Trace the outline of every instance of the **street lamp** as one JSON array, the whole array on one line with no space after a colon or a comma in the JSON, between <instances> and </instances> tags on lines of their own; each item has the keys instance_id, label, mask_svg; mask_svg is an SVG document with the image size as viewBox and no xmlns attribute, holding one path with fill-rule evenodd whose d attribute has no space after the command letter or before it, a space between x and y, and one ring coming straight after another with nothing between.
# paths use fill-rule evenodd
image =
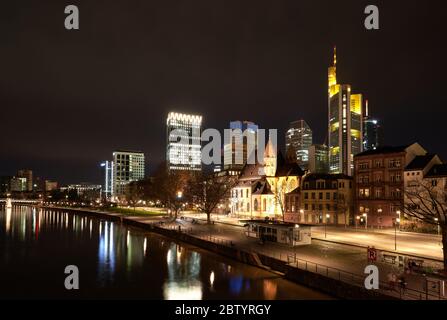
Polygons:
<instances>
[{"instance_id":1,"label":"street lamp","mask_svg":"<svg viewBox=\"0 0 447 320\"><path fill-rule=\"evenodd\" d=\"M438 218L434 218L435 222L437 223L438 235L440 235L440 225L438 221L440 220Z\"/></svg>"},{"instance_id":2,"label":"street lamp","mask_svg":"<svg viewBox=\"0 0 447 320\"><path fill-rule=\"evenodd\" d=\"M330 214L326 214L325 227L325 238L327 238L327 224L329 217L330 219Z\"/></svg>"},{"instance_id":3,"label":"street lamp","mask_svg":"<svg viewBox=\"0 0 447 320\"><path fill-rule=\"evenodd\" d=\"M401 215L401 211L399 210L397 210L396 213L398 216L399 227L399 231L400 231L400 227Z\"/></svg>"},{"instance_id":4,"label":"street lamp","mask_svg":"<svg viewBox=\"0 0 447 320\"><path fill-rule=\"evenodd\" d=\"M180 199L181 199L183 195L182 191L178 191L177 194L177 198Z\"/></svg>"},{"instance_id":5,"label":"street lamp","mask_svg":"<svg viewBox=\"0 0 447 320\"><path fill-rule=\"evenodd\" d=\"M395 228L395 251L397 251L397 225L398 223L400 228L400 217L396 219Z\"/></svg>"},{"instance_id":6,"label":"street lamp","mask_svg":"<svg viewBox=\"0 0 447 320\"><path fill-rule=\"evenodd\" d=\"M368 216L366 212L365 214L364 212L363 217L365 217L365 228L367 231L368 225Z\"/></svg>"},{"instance_id":7,"label":"street lamp","mask_svg":"<svg viewBox=\"0 0 447 320\"><path fill-rule=\"evenodd\" d=\"M356 218L357 222L356 220L357 224L356 222L356 227L357 229L360 222L360 216L357 215Z\"/></svg>"}]
</instances>

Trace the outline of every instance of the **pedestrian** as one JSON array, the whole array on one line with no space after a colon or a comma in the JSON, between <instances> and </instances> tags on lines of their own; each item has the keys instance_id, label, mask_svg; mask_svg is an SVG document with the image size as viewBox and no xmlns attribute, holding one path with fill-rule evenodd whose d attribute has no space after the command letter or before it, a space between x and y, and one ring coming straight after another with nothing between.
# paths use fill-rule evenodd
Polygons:
<instances>
[{"instance_id":1,"label":"pedestrian","mask_svg":"<svg viewBox=\"0 0 447 320\"><path fill-rule=\"evenodd\" d=\"M399 281L400 287L403 293L405 293L406 285L407 284L406 281L405 277L402 275L401 277L400 275Z\"/></svg>"},{"instance_id":2,"label":"pedestrian","mask_svg":"<svg viewBox=\"0 0 447 320\"><path fill-rule=\"evenodd\" d=\"M395 283L393 278L393 274L392 273L388 273L387 278L389 285L389 290L394 291L394 287Z\"/></svg>"}]
</instances>

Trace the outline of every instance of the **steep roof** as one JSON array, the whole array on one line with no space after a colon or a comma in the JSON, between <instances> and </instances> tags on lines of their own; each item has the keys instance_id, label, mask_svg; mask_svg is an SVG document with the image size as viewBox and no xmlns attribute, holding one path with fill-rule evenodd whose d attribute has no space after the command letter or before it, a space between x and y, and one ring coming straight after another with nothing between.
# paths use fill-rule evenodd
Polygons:
<instances>
[{"instance_id":1,"label":"steep roof","mask_svg":"<svg viewBox=\"0 0 447 320\"><path fill-rule=\"evenodd\" d=\"M407 145L397 146L386 146L380 147L376 149L372 150L368 150L363 152L356 155L355 156L355 157L373 155L380 154L395 153L404 152L411 144Z\"/></svg>"},{"instance_id":2,"label":"steep roof","mask_svg":"<svg viewBox=\"0 0 447 320\"><path fill-rule=\"evenodd\" d=\"M263 175L264 166L262 164L256 163L258 164L245 164L245 165L242 170L239 180L253 180L260 179Z\"/></svg>"},{"instance_id":3,"label":"steep roof","mask_svg":"<svg viewBox=\"0 0 447 320\"><path fill-rule=\"evenodd\" d=\"M252 194L257 195L266 195L273 194L273 192L271 190L269 183L264 179L254 183L252 186Z\"/></svg>"},{"instance_id":4,"label":"steep roof","mask_svg":"<svg viewBox=\"0 0 447 320\"><path fill-rule=\"evenodd\" d=\"M280 151L278 152L277 161L276 173L275 176L277 177L298 176L302 176L304 175L304 171L302 169L297 163L287 162L284 158L281 152Z\"/></svg>"},{"instance_id":5,"label":"steep roof","mask_svg":"<svg viewBox=\"0 0 447 320\"><path fill-rule=\"evenodd\" d=\"M447 164L445 163L443 164L438 164L433 166L427 174L426 177L447 177Z\"/></svg>"},{"instance_id":6,"label":"steep roof","mask_svg":"<svg viewBox=\"0 0 447 320\"><path fill-rule=\"evenodd\" d=\"M411 171L412 170L421 170L425 168L436 155L434 154L428 154L426 155L421 156L417 156L406 166L405 170Z\"/></svg>"}]
</instances>

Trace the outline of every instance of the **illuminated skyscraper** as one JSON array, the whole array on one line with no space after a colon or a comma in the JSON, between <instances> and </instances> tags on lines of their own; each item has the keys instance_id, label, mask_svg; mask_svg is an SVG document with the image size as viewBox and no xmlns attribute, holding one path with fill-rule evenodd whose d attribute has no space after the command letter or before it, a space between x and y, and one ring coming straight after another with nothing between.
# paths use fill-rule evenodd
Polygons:
<instances>
[{"instance_id":1,"label":"illuminated skyscraper","mask_svg":"<svg viewBox=\"0 0 447 320\"><path fill-rule=\"evenodd\" d=\"M299 120L291 123L287 132L286 133L286 154L288 159L298 163L303 169L308 169L309 161L309 148L311 147L313 140L312 135L312 131L308 124L303 120Z\"/></svg>"},{"instance_id":2,"label":"illuminated skyscraper","mask_svg":"<svg viewBox=\"0 0 447 320\"><path fill-rule=\"evenodd\" d=\"M112 196L120 196L124 194L126 186L131 182L140 180L144 179L145 175L145 160L144 153L135 151L114 151L113 154L112 179L113 179L112 188Z\"/></svg>"},{"instance_id":3,"label":"illuminated skyscraper","mask_svg":"<svg viewBox=\"0 0 447 320\"><path fill-rule=\"evenodd\" d=\"M353 175L353 157L362 151L362 145L363 131L362 124L363 120L362 111L363 98L361 94L355 94L351 93L351 86L347 84L338 84L336 76L336 50L334 47L334 61L332 66L328 70L328 126L329 148L329 167L330 173L342 173L348 175Z\"/></svg>"},{"instance_id":4,"label":"illuminated skyscraper","mask_svg":"<svg viewBox=\"0 0 447 320\"><path fill-rule=\"evenodd\" d=\"M257 134L259 127L255 123L248 121L231 121L230 124L230 128L235 134L232 138L230 143L226 143L224 147L224 170L232 170L241 171L245 164L246 164L251 152L254 152L256 147L257 141ZM240 130L239 133L233 130ZM236 135L237 134L240 134L240 136Z\"/></svg>"},{"instance_id":5,"label":"illuminated skyscraper","mask_svg":"<svg viewBox=\"0 0 447 320\"><path fill-rule=\"evenodd\" d=\"M167 165L169 170L178 170L201 171L201 130L202 116L176 113L174 112L169 112L167 119Z\"/></svg>"},{"instance_id":6,"label":"illuminated skyscraper","mask_svg":"<svg viewBox=\"0 0 447 320\"><path fill-rule=\"evenodd\" d=\"M29 192L33 191L33 174L32 170L27 169L23 169L18 171L17 176L19 178L25 178L26 180L26 189L23 191L27 191Z\"/></svg>"},{"instance_id":7,"label":"illuminated skyscraper","mask_svg":"<svg viewBox=\"0 0 447 320\"><path fill-rule=\"evenodd\" d=\"M104 179L102 187L102 197L107 198L111 197L112 193L113 175L113 161L109 161L107 160L103 162L102 161L101 166L103 170L103 175Z\"/></svg>"},{"instance_id":8,"label":"illuminated skyscraper","mask_svg":"<svg viewBox=\"0 0 447 320\"><path fill-rule=\"evenodd\" d=\"M368 102L366 99L365 110L365 115L363 119L363 151L375 150L382 145L382 129L380 124L378 120L373 118L369 114L369 109Z\"/></svg>"}]
</instances>

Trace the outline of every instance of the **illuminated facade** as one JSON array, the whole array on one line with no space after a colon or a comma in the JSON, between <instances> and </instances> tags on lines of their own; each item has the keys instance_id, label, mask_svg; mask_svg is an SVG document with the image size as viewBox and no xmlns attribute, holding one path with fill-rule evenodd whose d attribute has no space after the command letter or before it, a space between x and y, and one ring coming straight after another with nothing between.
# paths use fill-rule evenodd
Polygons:
<instances>
[{"instance_id":1,"label":"illuminated facade","mask_svg":"<svg viewBox=\"0 0 447 320\"><path fill-rule=\"evenodd\" d=\"M103 170L103 174L104 180L102 187L102 195L105 199L111 197L112 193L113 173L113 162L111 161L105 161L101 163L101 166Z\"/></svg>"},{"instance_id":2,"label":"illuminated facade","mask_svg":"<svg viewBox=\"0 0 447 320\"><path fill-rule=\"evenodd\" d=\"M32 170L26 169L21 169L23 170L19 170L17 174L17 177L26 179L26 190L23 190L29 192L33 191L33 174Z\"/></svg>"},{"instance_id":3,"label":"illuminated facade","mask_svg":"<svg viewBox=\"0 0 447 320\"><path fill-rule=\"evenodd\" d=\"M334 174L341 173L352 176L353 170L353 160L354 156L362 151L363 127L362 123L363 119L362 113L363 98L361 94L355 94L351 93L351 86L346 84L338 84L336 77L336 52L334 48L334 59L333 66L329 67L328 72L328 121L329 153L329 171Z\"/></svg>"},{"instance_id":4,"label":"illuminated facade","mask_svg":"<svg viewBox=\"0 0 447 320\"><path fill-rule=\"evenodd\" d=\"M231 136L231 142L225 144L224 149L224 170L236 170L241 171L245 164L246 164L251 152L255 151L257 140L257 132L259 128L255 123L248 121L231 121L230 124L230 129L233 130L235 136ZM238 140L238 134L241 137Z\"/></svg>"},{"instance_id":5,"label":"illuminated facade","mask_svg":"<svg viewBox=\"0 0 447 320\"><path fill-rule=\"evenodd\" d=\"M312 131L308 124L303 120L299 120L291 123L287 132L286 133L286 152L288 159L298 163L303 169L308 169L309 161L309 149L312 144Z\"/></svg>"},{"instance_id":6,"label":"illuminated facade","mask_svg":"<svg viewBox=\"0 0 447 320\"><path fill-rule=\"evenodd\" d=\"M355 200L355 213L356 215L354 223L358 225L366 225L376 227L393 227L398 211L402 210L404 202L404 176L405 170L417 170L422 160L426 160L427 151L416 142L410 145L398 146L393 147L389 146L380 147L375 150L371 150L365 151L355 156L354 194ZM416 158L417 162L413 162Z\"/></svg>"},{"instance_id":7,"label":"illuminated facade","mask_svg":"<svg viewBox=\"0 0 447 320\"><path fill-rule=\"evenodd\" d=\"M178 170L201 171L201 130L202 116L182 114L173 112L169 112L167 119L167 165L169 170Z\"/></svg>"},{"instance_id":8,"label":"illuminated facade","mask_svg":"<svg viewBox=\"0 0 447 320\"><path fill-rule=\"evenodd\" d=\"M113 154L112 179L112 194L114 197L124 195L126 186L131 182L140 180L144 179L145 173L145 160L144 153L140 152L128 151L114 151Z\"/></svg>"}]
</instances>

